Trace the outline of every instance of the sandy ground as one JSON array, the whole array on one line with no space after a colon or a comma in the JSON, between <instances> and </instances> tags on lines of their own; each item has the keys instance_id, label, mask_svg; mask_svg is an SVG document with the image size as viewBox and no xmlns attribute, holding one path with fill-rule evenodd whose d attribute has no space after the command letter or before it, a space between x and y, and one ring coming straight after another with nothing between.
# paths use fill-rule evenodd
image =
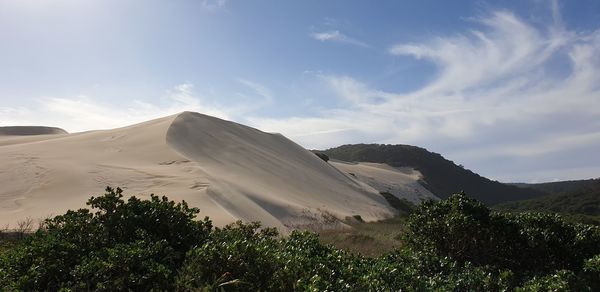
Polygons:
<instances>
[{"instance_id":1,"label":"sandy ground","mask_svg":"<svg viewBox=\"0 0 600 292\"><path fill-rule=\"evenodd\" d=\"M196 113L184 113L119 129L69 134L22 136L0 136L0 219L0 225L13 225L28 217L38 219L83 207L90 196L101 194L106 186L120 186L129 195L148 197L150 193L167 196L173 200L184 200L201 210L200 216L208 216L218 225L224 225L238 219L262 222L266 225L280 228L284 232L290 229L314 226L336 225L335 218L343 219L348 216L359 215L366 220L378 220L393 216L394 211L374 188L377 184L361 182L346 172L353 172L359 178L369 176L367 166L345 165L334 163L341 171L279 134L270 134L235 123ZM418 198L422 195L422 190L412 185L405 188L401 195ZM406 173L407 182L416 175ZM411 189L419 194L409 193Z\"/></svg>"},{"instance_id":2,"label":"sandy ground","mask_svg":"<svg viewBox=\"0 0 600 292\"><path fill-rule=\"evenodd\" d=\"M398 168L387 165L388 164L362 162L358 163L351 163L333 160L329 162L341 171L370 186L379 191L386 191L394 195L399 198L403 198L417 204L424 200L429 199L440 200L434 195L419 182L422 178L422 174L413 168L405 167Z\"/></svg>"}]
</instances>

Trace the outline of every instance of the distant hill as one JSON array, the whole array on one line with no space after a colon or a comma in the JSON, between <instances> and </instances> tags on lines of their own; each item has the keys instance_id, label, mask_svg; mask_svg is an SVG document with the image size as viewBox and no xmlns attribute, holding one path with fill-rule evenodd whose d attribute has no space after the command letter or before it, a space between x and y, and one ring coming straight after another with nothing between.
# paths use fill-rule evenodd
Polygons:
<instances>
[{"instance_id":1,"label":"distant hill","mask_svg":"<svg viewBox=\"0 0 600 292\"><path fill-rule=\"evenodd\" d=\"M65 130L58 128L54 127L34 126L9 126L7 127L0 127L0 136L24 136L37 135L60 134L69 134Z\"/></svg>"},{"instance_id":2,"label":"distant hill","mask_svg":"<svg viewBox=\"0 0 600 292\"><path fill-rule=\"evenodd\" d=\"M570 192L541 197L523 201L509 202L498 205L494 208L515 212L533 211L544 212L551 212L575 215L600 216L600 180L586 180L585 186L576 190Z\"/></svg>"},{"instance_id":3,"label":"distant hill","mask_svg":"<svg viewBox=\"0 0 600 292\"><path fill-rule=\"evenodd\" d=\"M425 187L442 199L461 191L489 205L510 201L529 199L546 195L543 191L532 189L526 189L490 180L460 166L436 153L431 152L423 148L407 145L356 144L355 144L353 145L345 145L321 151L333 159L348 161L371 162L384 163L396 167L412 167L420 171L424 177Z\"/></svg>"},{"instance_id":4,"label":"distant hill","mask_svg":"<svg viewBox=\"0 0 600 292\"><path fill-rule=\"evenodd\" d=\"M533 184L525 183L510 183L512 185L523 188L528 188L533 189L551 194L560 194L579 190L590 187L600 182L600 179L588 179L586 180L577 180L565 181L542 183Z\"/></svg>"}]
</instances>

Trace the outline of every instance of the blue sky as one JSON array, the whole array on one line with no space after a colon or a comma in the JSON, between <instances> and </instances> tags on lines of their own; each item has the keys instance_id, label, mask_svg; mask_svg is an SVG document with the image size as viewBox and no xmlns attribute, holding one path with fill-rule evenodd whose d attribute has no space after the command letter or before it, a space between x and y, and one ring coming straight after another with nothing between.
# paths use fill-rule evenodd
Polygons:
<instances>
[{"instance_id":1,"label":"blue sky","mask_svg":"<svg viewBox=\"0 0 600 292\"><path fill-rule=\"evenodd\" d=\"M600 177L600 21L600 2L595 0L563 1L292 1L111 0L97 1L61 0L0 0L0 125L56 125L71 132L118 127L187 110L197 111L247 124L265 131L282 133L307 148L326 148L348 143L382 143L418 145L434 151L485 176L502 181L546 181Z\"/></svg>"}]
</instances>

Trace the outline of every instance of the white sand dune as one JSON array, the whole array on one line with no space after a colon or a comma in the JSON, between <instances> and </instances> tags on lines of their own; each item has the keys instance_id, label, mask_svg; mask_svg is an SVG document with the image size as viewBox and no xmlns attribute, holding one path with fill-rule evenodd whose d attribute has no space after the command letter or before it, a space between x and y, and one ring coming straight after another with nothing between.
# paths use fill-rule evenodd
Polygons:
<instances>
[{"instance_id":1,"label":"white sand dune","mask_svg":"<svg viewBox=\"0 0 600 292\"><path fill-rule=\"evenodd\" d=\"M380 192L386 191L394 195L399 198L403 198L417 204L424 200L429 199L440 200L421 184L422 174L418 171L409 167L396 168L386 164L361 162L359 163L351 163L333 160L329 162L341 171L350 175L360 181L365 183Z\"/></svg>"},{"instance_id":2,"label":"white sand dune","mask_svg":"<svg viewBox=\"0 0 600 292\"><path fill-rule=\"evenodd\" d=\"M165 195L174 200L184 200L201 210L200 216L209 216L218 226L237 220L260 221L264 224L285 230L332 223L334 217L342 219L348 216L359 215L366 220L377 220L393 216L394 211L374 189L353 179L281 135L267 133L235 123L196 113L185 113L117 129L70 134L44 135L19 137L11 136L0 136L0 212L0 224L13 224L28 217L40 218L63 213L67 210L83 207L90 196L100 194L106 186L121 186L126 194L147 197L151 193Z\"/></svg>"}]
</instances>

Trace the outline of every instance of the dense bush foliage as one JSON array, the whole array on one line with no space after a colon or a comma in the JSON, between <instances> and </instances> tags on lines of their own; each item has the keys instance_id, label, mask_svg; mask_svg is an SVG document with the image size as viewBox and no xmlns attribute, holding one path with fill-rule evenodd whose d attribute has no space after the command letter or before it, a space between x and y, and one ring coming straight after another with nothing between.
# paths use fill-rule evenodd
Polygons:
<instances>
[{"instance_id":1,"label":"dense bush foliage","mask_svg":"<svg viewBox=\"0 0 600 292\"><path fill-rule=\"evenodd\" d=\"M62 288L70 288L76 290L148 290L155 289L162 290L171 288L177 270L184 260L185 254L191 247L207 240L212 227L210 220L196 221L194 219L199 210L195 208L189 208L185 202L177 203L152 195L150 200L141 200L131 196L126 203L123 199L122 190L107 188L105 195L97 198L92 197L88 203L96 212L86 209L70 211L63 215L47 220L43 229L26 238L23 243L3 255L0 265L0 286L9 289L26 291L55 290Z\"/></svg>"},{"instance_id":2,"label":"dense bush foliage","mask_svg":"<svg viewBox=\"0 0 600 292\"><path fill-rule=\"evenodd\" d=\"M403 247L381 257L370 258L357 255L322 244L316 234L296 231L285 237L280 236L275 229L263 228L257 223L237 223L221 228L213 228L209 220L194 221L197 209L154 196L147 202L133 197L124 202L120 189L114 190L109 188L104 196L90 199L89 204L95 212L85 209L70 211L47 221L45 227L16 246L0 254L0 286L8 290L103 290L254 291L258 290L289 291L514 291L600 291L600 229L596 226L568 223L559 216L534 213L515 215L492 212L482 204L460 193L440 202L428 201L414 210L409 219Z\"/></svg>"},{"instance_id":3,"label":"dense bush foliage","mask_svg":"<svg viewBox=\"0 0 600 292\"><path fill-rule=\"evenodd\" d=\"M488 265L507 268L520 274L535 273L546 273L556 270L566 269L580 272L584 261L599 253L600 249L600 232L597 227L583 224L570 224L557 215L538 213L513 214L505 213L493 213L482 204L461 194L439 202L428 201L412 214L408 223L409 231L405 236L408 243L421 250L450 257L460 262L470 262L479 266Z\"/></svg>"}]
</instances>

